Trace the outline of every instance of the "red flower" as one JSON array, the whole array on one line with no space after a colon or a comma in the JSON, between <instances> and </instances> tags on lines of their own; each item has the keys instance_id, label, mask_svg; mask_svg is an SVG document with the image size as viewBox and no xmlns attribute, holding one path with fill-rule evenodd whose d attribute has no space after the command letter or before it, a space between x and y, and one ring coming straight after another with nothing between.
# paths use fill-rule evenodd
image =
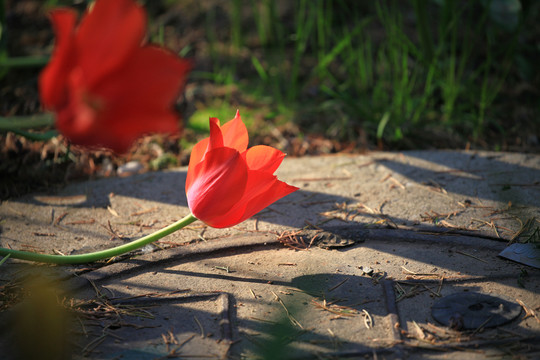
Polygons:
<instances>
[{"instance_id":1,"label":"red flower","mask_svg":"<svg viewBox=\"0 0 540 360\"><path fill-rule=\"evenodd\" d=\"M278 150L268 146L255 146L247 149L248 141L248 132L237 111L236 117L221 127L217 118L210 118L210 137L203 140L196 144L191 154L186 182L186 189L188 204L193 215L200 220L215 228L221 228L233 226L249 218L279 199L299 189L280 181L273 174L282 162L285 154Z\"/></svg>"},{"instance_id":2,"label":"red flower","mask_svg":"<svg viewBox=\"0 0 540 360\"><path fill-rule=\"evenodd\" d=\"M69 9L57 9L52 12L51 17L56 36L56 45L51 61L41 74L39 81L41 98L45 107L56 112L56 128L74 144L92 147L104 146L120 153L127 151L134 140L140 136L151 132L174 133L179 131L179 120L172 107L190 68L190 63L159 47L143 44L146 26L146 15L144 9L132 0L98 0L77 25L77 13Z\"/></svg>"}]
</instances>

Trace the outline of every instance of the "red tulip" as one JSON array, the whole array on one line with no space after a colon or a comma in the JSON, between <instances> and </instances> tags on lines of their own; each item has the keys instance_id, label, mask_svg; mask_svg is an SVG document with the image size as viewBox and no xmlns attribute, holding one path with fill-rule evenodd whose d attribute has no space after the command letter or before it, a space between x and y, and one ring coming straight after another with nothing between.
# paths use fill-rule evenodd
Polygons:
<instances>
[{"instance_id":1,"label":"red tulip","mask_svg":"<svg viewBox=\"0 0 540 360\"><path fill-rule=\"evenodd\" d=\"M173 105L190 68L190 63L159 47L145 44L146 14L143 8L132 0L98 0L77 25L77 13L69 9L58 9L53 11L51 17L56 36L56 43L51 61L41 74L39 81L41 98L45 107L56 112L56 128L73 143L90 147L106 147L120 153L127 151L135 139L142 135L153 132L174 133L179 132L179 120L173 109Z\"/></svg>"},{"instance_id":2,"label":"red tulip","mask_svg":"<svg viewBox=\"0 0 540 360\"><path fill-rule=\"evenodd\" d=\"M278 150L268 146L255 146L248 149L248 135L247 130L241 119L238 111L236 117L221 127L217 118L210 118L210 137L203 140L196 144L191 154L186 182L186 191L189 208L194 216L212 227L221 228L233 226L249 218L279 199L299 189L278 180L274 173L282 162L285 154Z\"/></svg>"}]
</instances>

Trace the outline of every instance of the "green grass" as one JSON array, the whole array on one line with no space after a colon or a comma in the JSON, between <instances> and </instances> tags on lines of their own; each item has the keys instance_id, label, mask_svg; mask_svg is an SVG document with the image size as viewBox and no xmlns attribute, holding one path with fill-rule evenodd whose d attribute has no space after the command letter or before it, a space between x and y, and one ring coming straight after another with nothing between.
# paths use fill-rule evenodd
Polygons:
<instances>
[{"instance_id":1,"label":"green grass","mask_svg":"<svg viewBox=\"0 0 540 360\"><path fill-rule=\"evenodd\" d=\"M226 102L216 101L214 103L208 104L204 107L195 111L187 121L187 127L197 132L205 133L209 132L209 118L214 117L220 120L221 125L233 119L236 113L236 109ZM253 125L253 119L251 115L252 112L247 109L241 109L241 116L244 122L248 127Z\"/></svg>"},{"instance_id":2,"label":"green grass","mask_svg":"<svg viewBox=\"0 0 540 360\"><path fill-rule=\"evenodd\" d=\"M518 37L528 31L527 26L534 26L534 16L539 13L539 4L529 3L527 11L523 11L518 0L469 1L435 0L353 2L321 0L316 1L298 0L294 2L239 0L230 3L230 37L220 38L212 26L216 19L211 10L207 16L207 35L213 67L210 74L196 74L195 78L204 76L220 84L237 84L245 92L268 103L268 98L276 112L293 113L293 120L306 132L322 132L337 139L354 141L360 131L366 131L371 139L382 144L398 144L412 139L412 145L419 144L416 139L432 132L457 134L465 141L474 141L485 135L487 129L494 129L505 136L504 115L496 105L505 101L500 92L510 89L516 82L528 82L519 77L515 59L532 64L530 53L538 54L538 49L523 49ZM248 35L257 41L245 42Z\"/></svg>"},{"instance_id":3,"label":"green grass","mask_svg":"<svg viewBox=\"0 0 540 360\"><path fill-rule=\"evenodd\" d=\"M526 0L412 0L408 1L388 0L364 1L330 0L232 0L228 2L209 2L199 6L199 13L188 19L184 35L189 33L191 24L204 35L204 45L197 41L185 43L178 53L194 57L196 69L190 78L191 82L230 86L240 90L234 96L232 90L215 97L202 94L187 125L194 130L206 132L208 115L229 119L236 108L259 119L253 126L263 126L250 131L259 132L283 124L283 118L293 123L299 135L313 133L370 147L376 144L382 148L461 147L469 141L491 149L504 149L505 139L512 136L525 139L539 127L533 123L540 115L537 92L540 84L536 61L540 54L536 39L540 36L540 2ZM11 68L43 65L46 60L37 57L9 58L6 50L5 15L0 6L0 77ZM195 1L163 0L152 4L155 15L179 6L194 7ZM158 44L165 44L167 23L153 27L150 39ZM367 143L361 143L360 134L367 134ZM66 2L49 0L48 6Z\"/></svg>"}]
</instances>

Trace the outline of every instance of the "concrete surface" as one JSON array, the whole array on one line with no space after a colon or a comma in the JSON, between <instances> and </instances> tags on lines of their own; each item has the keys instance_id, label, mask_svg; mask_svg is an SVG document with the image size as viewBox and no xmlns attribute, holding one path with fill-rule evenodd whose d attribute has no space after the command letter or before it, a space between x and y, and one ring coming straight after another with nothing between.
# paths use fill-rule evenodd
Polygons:
<instances>
[{"instance_id":1,"label":"concrete surface","mask_svg":"<svg viewBox=\"0 0 540 360\"><path fill-rule=\"evenodd\" d=\"M414 151L400 153L381 153L286 159L277 174L283 180L302 188L247 221L229 229L212 229L199 222L127 256L100 263L64 267L34 266L12 259L0 266L0 321L4 324L0 333L0 351L14 359L17 352L37 342L28 330L16 330L20 319L46 303L38 299L34 308L28 279L37 279L70 311L67 320L69 358L112 359L205 358L434 358L491 358L518 355L528 359L540 356L540 296L540 270L497 256L512 241L540 235L540 155L478 152ZM188 213L184 191L186 167L173 170L72 184L56 194L34 194L0 204L0 242L3 247L64 254L88 252L119 245L167 225ZM473 292L508 298L524 307L519 317L508 323L494 328L460 329L452 329L436 322L431 315L431 306L445 295ZM57 333L45 321L35 320L49 333Z\"/></svg>"}]
</instances>

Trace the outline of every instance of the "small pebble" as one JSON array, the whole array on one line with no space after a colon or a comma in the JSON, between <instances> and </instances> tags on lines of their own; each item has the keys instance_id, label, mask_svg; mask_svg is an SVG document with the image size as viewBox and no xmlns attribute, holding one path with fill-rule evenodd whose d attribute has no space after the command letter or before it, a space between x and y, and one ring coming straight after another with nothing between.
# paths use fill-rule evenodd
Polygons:
<instances>
[{"instance_id":1,"label":"small pebble","mask_svg":"<svg viewBox=\"0 0 540 360\"><path fill-rule=\"evenodd\" d=\"M363 274L370 275L372 275L374 271L372 268L365 266L360 266L360 268L363 272Z\"/></svg>"},{"instance_id":2,"label":"small pebble","mask_svg":"<svg viewBox=\"0 0 540 360\"><path fill-rule=\"evenodd\" d=\"M117 175L122 177L129 176L140 173L144 168L144 166L138 161L131 161L118 167L117 171Z\"/></svg>"}]
</instances>

